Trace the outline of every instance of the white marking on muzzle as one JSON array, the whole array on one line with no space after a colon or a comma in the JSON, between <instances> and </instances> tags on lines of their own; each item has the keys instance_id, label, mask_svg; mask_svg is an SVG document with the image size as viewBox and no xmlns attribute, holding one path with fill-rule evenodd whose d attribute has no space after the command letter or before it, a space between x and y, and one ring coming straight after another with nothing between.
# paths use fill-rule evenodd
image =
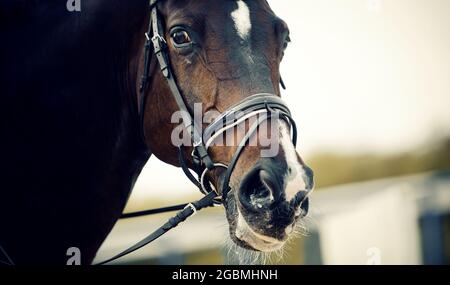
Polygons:
<instances>
[{"instance_id":1,"label":"white marking on muzzle","mask_svg":"<svg viewBox=\"0 0 450 285\"><path fill-rule=\"evenodd\" d=\"M287 172L285 176L286 186L285 192L287 201L291 201L295 197L298 192L302 191L306 191L305 174L304 168L302 166L299 162L295 148L291 140L291 136L287 125L284 121L280 121L280 145L284 152L285 156L285 160L287 164Z\"/></svg>"},{"instance_id":2,"label":"white marking on muzzle","mask_svg":"<svg viewBox=\"0 0 450 285\"><path fill-rule=\"evenodd\" d=\"M241 0L237 0L238 8L230 14L234 22L234 24L239 36L245 41L248 37L250 33L252 27L249 8L245 2Z\"/></svg>"}]
</instances>

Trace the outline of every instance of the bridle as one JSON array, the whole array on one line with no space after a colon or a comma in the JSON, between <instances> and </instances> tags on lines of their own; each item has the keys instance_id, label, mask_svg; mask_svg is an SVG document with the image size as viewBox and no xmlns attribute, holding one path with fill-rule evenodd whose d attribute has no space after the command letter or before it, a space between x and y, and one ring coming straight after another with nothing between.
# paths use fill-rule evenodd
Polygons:
<instances>
[{"instance_id":1,"label":"bridle","mask_svg":"<svg viewBox=\"0 0 450 285\"><path fill-rule=\"evenodd\" d=\"M227 194L231 191L230 180L237 163L244 149L262 123L274 117L284 120L291 128L293 145L296 145L297 137L297 129L289 109L280 97L272 94L262 93L249 96L226 111L217 118L203 130L202 126L198 127L181 93L171 68L167 46L158 12L157 4L163 0L150 0L150 21L147 32L145 34L146 39L144 47L144 67L139 90L140 102L138 107L143 139L145 139L144 130L144 116L149 84L151 80L150 67L152 56L152 49L162 73L175 100L183 120L183 126L191 136L193 149L191 156L196 177L190 171L184 155L183 146L178 146L178 155L181 167L186 175L205 196L197 202L164 208L133 213L125 214L120 218L130 218L159 213L181 210L178 214L157 230L138 243L117 255L98 264L105 264L131 253L152 242L174 228L201 209L222 204L227 198ZM251 124L239 144L228 165L214 162L207 152L217 138L244 122L257 117L256 121ZM208 178L208 173L220 167L225 170L224 178L221 184L221 189L214 189ZM281 84L284 89L284 84L281 79Z\"/></svg>"}]
</instances>

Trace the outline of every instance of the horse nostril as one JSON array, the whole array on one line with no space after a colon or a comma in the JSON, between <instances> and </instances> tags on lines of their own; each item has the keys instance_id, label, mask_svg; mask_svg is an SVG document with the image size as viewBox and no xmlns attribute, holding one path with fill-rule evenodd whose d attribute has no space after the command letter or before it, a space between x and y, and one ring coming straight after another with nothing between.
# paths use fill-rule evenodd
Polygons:
<instances>
[{"instance_id":1,"label":"horse nostril","mask_svg":"<svg viewBox=\"0 0 450 285\"><path fill-rule=\"evenodd\" d=\"M304 217L308 214L309 208L309 204L308 191L300 191L295 197L291 203L291 205L295 210L296 208L295 216L298 217Z\"/></svg>"},{"instance_id":2,"label":"horse nostril","mask_svg":"<svg viewBox=\"0 0 450 285\"><path fill-rule=\"evenodd\" d=\"M304 171L304 177L303 177L305 181L306 186L306 190L312 190L314 187L314 174L313 170L309 167L305 165L304 167L303 165Z\"/></svg>"},{"instance_id":3,"label":"horse nostril","mask_svg":"<svg viewBox=\"0 0 450 285\"><path fill-rule=\"evenodd\" d=\"M309 210L309 198L306 198L300 205L297 209L296 212L296 217L301 217L301 218L305 217L308 214Z\"/></svg>"},{"instance_id":4,"label":"horse nostril","mask_svg":"<svg viewBox=\"0 0 450 285\"><path fill-rule=\"evenodd\" d=\"M272 204L275 200L270 180L270 174L266 171L262 170L258 170L249 174L244 180L241 186L239 198L242 204L247 208L258 210L268 206Z\"/></svg>"}]
</instances>

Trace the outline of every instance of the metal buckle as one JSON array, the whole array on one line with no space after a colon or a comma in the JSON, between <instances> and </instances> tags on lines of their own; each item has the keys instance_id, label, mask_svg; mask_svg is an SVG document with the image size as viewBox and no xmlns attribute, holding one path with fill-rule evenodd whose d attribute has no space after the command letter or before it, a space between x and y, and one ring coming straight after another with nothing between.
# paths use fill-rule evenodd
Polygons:
<instances>
[{"instance_id":1,"label":"metal buckle","mask_svg":"<svg viewBox=\"0 0 450 285\"><path fill-rule=\"evenodd\" d=\"M200 178L201 191L204 195L208 195L209 193L206 188L205 185L205 179L206 175L209 170L207 169L205 169L202 174ZM221 202L222 197L216 188L211 185L213 190L218 196L214 199L215 204L218 205L222 204L222 200ZM215 163L214 166L216 168L221 168L228 169L228 166L224 164L220 163ZM208 183L210 183L209 180Z\"/></svg>"},{"instance_id":2,"label":"metal buckle","mask_svg":"<svg viewBox=\"0 0 450 285\"><path fill-rule=\"evenodd\" d=\"M192 216L194 216L197 212L198 211L196 207L191 203L190 203L183 209L188 209L188 208L192 209L193 213Z\"/></svg>"},{"instance_id":3,"label":"metal buckle","mask_svg":"<svg viewBox=\"0 0 450 285\"><path fill-rule=\"evenodd\" d=\"M201 160L198 155L196 151L198 147L202 145L203 143L202 139L199 140L195 142L194 140L193 145L193 149L191 155L191 156L193 159L198 161L199 163Z\"/></svg>"},{"instance_id":4,"label":"metal buckle","mask_svg":"<svg viewBox=\"0 0 450 285\"><path fill-rule=\"evenodd\" d=\"M194 141L193 144L194 149L195 148L201 146L203 144L203 140L201 139L197 140L199 141Z\"/></svg>"},{"instance_id":5,"label":"metal buckle","mask_svg":"<svg viewBox=\"0 0 450 285\"><path fill-rule=\"evenodd\" d=\"M163 38L160 34L156 34L151 38L152 42L155 42L157 40L161 43L167 44L167 43L164 37Z\"/></svg>"}]
</instances>

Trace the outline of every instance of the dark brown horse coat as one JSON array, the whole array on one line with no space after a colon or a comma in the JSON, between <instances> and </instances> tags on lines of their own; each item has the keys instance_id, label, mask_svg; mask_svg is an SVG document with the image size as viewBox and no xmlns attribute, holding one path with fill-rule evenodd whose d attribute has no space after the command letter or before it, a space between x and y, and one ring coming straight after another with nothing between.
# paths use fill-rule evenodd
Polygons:
<instances>
[{"instance_id":1,"label":"dark brown horse coat","mask_svg":"<svg viewBox=\"0 0 450 285\"><path fill-rule=\"evenodd\" d=\"M138 119L135 95L135 71L130 69L131 56L138 52L137 42L142 36L140 31L146 24L148 12L146 0L121 1L101 0L83 0L81 12L69 12L66 8L66 1L5 0L0 2L0 129L1 133L0 146L1 167L0 176L0 244L15 264L32 263L65 263L68 258L65 253L69 247L80 247L83 264L90 263L99 247L122 212L134 182L150 154L142 141Z\"/></svg>"}]
</instances>

